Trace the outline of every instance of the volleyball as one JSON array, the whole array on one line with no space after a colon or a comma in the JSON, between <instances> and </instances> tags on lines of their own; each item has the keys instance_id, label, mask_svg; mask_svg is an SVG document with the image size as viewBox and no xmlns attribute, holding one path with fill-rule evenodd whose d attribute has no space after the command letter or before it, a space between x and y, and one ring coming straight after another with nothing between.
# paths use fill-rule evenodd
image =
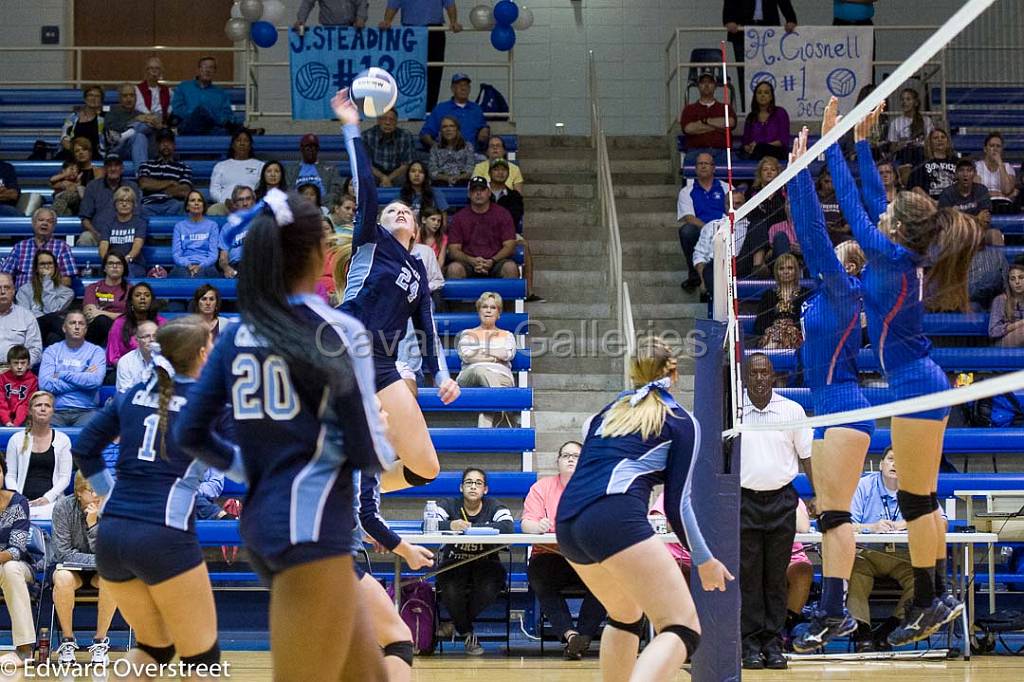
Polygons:
<instances>
[{"instance_id":1,"label":"volleyball","mask_svg":"<svg viewBox=\"0 0 1024 682\"><path fill-rule=\"evenodd\" d=\"M398 95L398 87L393 77L386 70L376 67L372 67L360 73L353 81L351 88L352 97L356 104L367 117L377 117L389 110L395 105Z\"/></svg>"},{"instance_id":2,"label":"volleyball","mask_svg":"<svg viewBox=\"0 0 1024 682\"><path fill-rule=\"evenodd\" d=\"M330 73L326 66L318 62L310 62L299 69L295 75L295 89L303 98L311 100L320 100L327 94L331 81Z\"/></svg>"}]
</instances>

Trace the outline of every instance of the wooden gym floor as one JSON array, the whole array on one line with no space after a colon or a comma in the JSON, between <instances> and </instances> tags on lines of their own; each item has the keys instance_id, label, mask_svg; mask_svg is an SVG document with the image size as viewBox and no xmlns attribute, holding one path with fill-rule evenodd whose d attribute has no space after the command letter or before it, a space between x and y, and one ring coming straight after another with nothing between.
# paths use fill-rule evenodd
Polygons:
<instances>
[{"instance_id":1,"label":"wooden gym floor","mask_svg":"<svg viewBox=\"0 0 1024 682\"><path fill-rule=\"evenodd\" d=\"M1019 682L1024 679L1024 658L1004 656L975 657L972 661L910 662L800 663L785 671L761 671L744 673L744 682L782 681L805 682L813 680L882 682L897 679L901 682ZM488 652L484 657L471 658L455 653L415 660L413 682L467 682L485 679L489 682L601 682L596 658L589 658L581 662L565 662L553 655L545 657L505 657L501 652ZM237 682L271 682L271 660L268 652L227 651L223 659L231 664L230 680ZM93 677L30 678L25 676L0 676L1 681L26 679L99 680L114 682L117 678L111 673L107 678ZM688 673L680 672L677 680L690 680Z\"/></svg>"}]
</instances>

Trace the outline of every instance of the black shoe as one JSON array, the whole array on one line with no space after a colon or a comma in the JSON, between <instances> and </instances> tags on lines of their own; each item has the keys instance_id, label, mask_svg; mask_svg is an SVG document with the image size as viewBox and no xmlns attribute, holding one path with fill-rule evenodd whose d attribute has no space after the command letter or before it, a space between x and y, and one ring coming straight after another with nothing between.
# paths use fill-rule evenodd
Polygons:
<instances>
[{"instance_id":1,"label":"black shoe","mask_svg":"<svg viewBox=\"0 0 1024 682\"><path fill-rule=\"evenodd\" d=\"M888 635L887 642L893 646L900 646L925 639L932 634L945 623L950 614L950 608L936 597L927 609L916 605L911 605L899 626Z\"/></svg>"},{"instance_id":2,"label":"black shoe","mask_svg":"<svg viewBox=\"0 0 1024 682\"><path fill-rule=\"evenodd\" d=\"M848 614L840 618L828 617L824 611L815 611L809 623L801 627L801 631L793 640L793 649L796 653L805 654L823 648L831 639L849 635L857 630L857 621Z\"/></svg>"},{"instance_id":3,"label":"black shoe","mask_svg":"<svg viewBox=\"0 0 1024 682\"><path fill-rule=\"evenodd\" d=\"M591 637L579 634L574 632L568 636L563 652L564 660L581 660L583 656L589 648L591 641Z\"/></svg>"},{"instance_id":4,"label":"black shoe","mask_svg":"<svg viewBox=\"0 0 1024 682\"><path fill-rule=\"evenodd\" d=\"M530 293L524 301L534 303L539 303L546 302L545 298L534 293Z\"/></svg>"},{"instance_id":5,"label":"black shoe","mask_svg":"<svg viewBox=\"0 0 1024 682\"><path fill-rule=\"evenodd\" d=\"M685 291L689 292L693 290L698 287L700 283L700 279L697 277L690 277L682 283L682 287Z\"/></svg>"},{"instance_id":6,"label":"black shoe","mask_svg":"<svg viewBox=\"0 0 1024 682\"><path fill-rule=\"evenodd\" d=\"M878 650L876 642L870 639L859 639L854 641L855 653L865 653L874 652Z\"/></svg>"},{"instance_id":7,"label":"black shoe","mask_svg":"<svg viewBox=\"0 0 1024 682\"><path fill-rule=\"evenodd\" d=\"M742 668L748 670L761 670L765 668L765 662L760 652L751 652L742 658Z\"/></svg>"},{"instance_id":8,"label":"black shoe","mask_svg":"<svg viewBox=\"0 0 1024 682\"><path fill-rule=\"evenodd\" d=\"M766 669L781 670L788 668L788 663L786 658L782 652L779 640L772 640L762 648Z\"/></svg>"}]
</instances>

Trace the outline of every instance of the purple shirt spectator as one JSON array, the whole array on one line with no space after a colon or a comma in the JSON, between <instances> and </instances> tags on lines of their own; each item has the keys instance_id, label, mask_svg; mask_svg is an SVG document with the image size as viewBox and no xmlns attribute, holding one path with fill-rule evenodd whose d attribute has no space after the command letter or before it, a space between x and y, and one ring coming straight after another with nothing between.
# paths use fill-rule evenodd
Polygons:
<instances>
[{"instance_id":1,"label":"purple shirt spectator","mask_svg":"<svg viewBox=\"0 0 1024 682\"><path fill-rule=\"evenodd\" d=\"M749 144L768 144L779 141L783 142L782 154L788 150L787 141L790 135L790 121L787 111L780 107L776 107L764 122L757 121L757 114L752 113L747 116L741 143L745 146Z\"/></svg>"}]
</instances>

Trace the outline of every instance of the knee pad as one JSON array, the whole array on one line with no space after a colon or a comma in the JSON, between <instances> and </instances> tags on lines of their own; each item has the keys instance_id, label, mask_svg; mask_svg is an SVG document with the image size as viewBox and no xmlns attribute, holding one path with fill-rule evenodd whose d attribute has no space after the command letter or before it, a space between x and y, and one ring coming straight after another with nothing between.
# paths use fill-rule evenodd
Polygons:
<instances>
[{"instance_id":1,"label":"knee pad","mask_svg":"<svg viewBox=\"0 0 1024 682\"><path fill-rule=\"evenodd\" d=\"M403 464L403 475L405 479L411 486L416 487L423 486L436 479L433 478L426 478L419 475Z\"/></svg>"},{"instance_id":2,"label":"knee pad","mask_svg":"<svg viewBox=\"0 0 1024 682\"><path fill-rule=\"evenodd\" d=\"M149 645L136 641L135 647L148 655L159 665L165 665L173 660L176 652L175 648L173 644L166 647L157 647Z\"/></svg>"},{"instance_id":3,"label":"knee pad","mask_svg":"<svg viewBox=\"0 0 1024 682\"><path fill-rule=\"evenodd\" d=\"M910 493L902 490L897 490L897 500L904 518L907 522L911 522L921 517L931 514L937 507L933 505L933 499L932 495L919 495ZM937 504L937 498L934 498L934 504Z\"/></svg>"},{"instance_id":4,"label":"knee pad","mask_svg":"<svg viewBox=\"0 0 1024 682\"><path fill-rule=\"evenodd\" d=\"M399 658L412 668L414 655L414 643L411 641L402 641L398 642L393 642L385 646L383 650L385 657L392 656Z\"/></svg>"},{"instance_id":5,"label":"knee pad","mask_svg":"<svg viewBox=\"0 0 1024 682\"><path fill-rule=\"evenodd\" d=\"M211 648L205 652L196 655L185 657L181 657L181 664L195 666L202 665L211 666L219 663L221 659L221 652L218 641L214 642Z\"/></svg>"},{"instance_id":6,"label":"knee pad","mask_svg":"<svg viewBox=\"0 0 1024 682\"><path fill-rule=\"evenodd\" d=\"M823 511L818 518L818 524L821 531L824 534L840 526L852 523L852 514L848 511L831 511Z\"/></svg>"},{"instance_id":7,"label":"knee pad","mask_svg":"<svg viewBox=\"0 0 1024 682\"><path fill-rule=\"evenodd\" d=\"M610 627L621 630L641 638L645 631L645 620L642 615L641 618L632 623L623 623L609 617L606 624Z\"/></svg>"},{"instance_id":8,"label":"knee pad","mask_svg":"<svg viewBox=\"0 0 1024 682\"><path fill-rule=\"evenodd\" d=\"M663 628L659 634L670 633L675 635L681 639L686 648L688 657L692 658L699 645L701 637L699 633L688 627L683 625L670 625Z\"/></svg>"}]
</instances>

